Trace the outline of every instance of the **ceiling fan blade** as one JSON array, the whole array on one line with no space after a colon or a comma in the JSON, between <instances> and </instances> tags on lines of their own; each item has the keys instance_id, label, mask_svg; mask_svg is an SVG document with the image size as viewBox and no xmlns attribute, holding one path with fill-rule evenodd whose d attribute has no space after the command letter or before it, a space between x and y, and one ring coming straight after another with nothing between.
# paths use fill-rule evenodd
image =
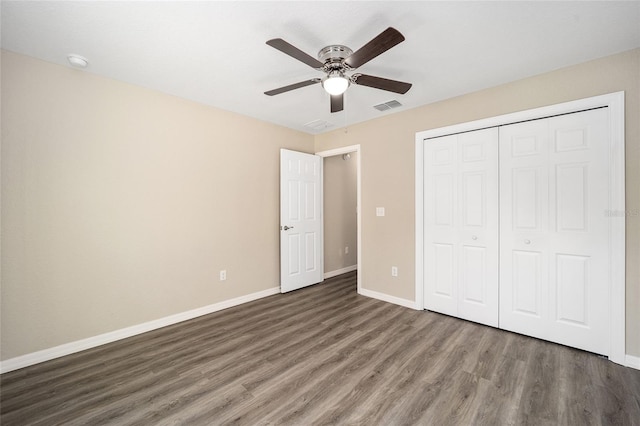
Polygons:
<instances>
[{"instance_id":1,"label":"ceiling fan blade","mask_svg":"<svg viewBox=\"0 0 640 426\"><path fill-rule=\"evenodd\" d=\"M313 79L293 84L264 92L265 95L271 96L279 94L300 88L319 83L322 79Z\"/></svg>"},{"instance_id":2,"label":"ceiling fan blade","mask_svg":"<svg viewBox=\"0 0 640 426\"><path fill-rule=\"evenodd\" d=\"M404 37L400 32L393 28L389 27L346 59L345 62L348 66L354 69L359 67L398 44L406 39Z\"/></svg>"},{"instance_id":3,"label":"ceiling fan blade","mask_svg":"<svg viewBox=\"0 0 640 426\"><path fill-rule=\"evenodd\" d=\"M339 112L343 110L344 106L344 94L339 94L341 95L331 95L331 113Z\"/></svg>"},{"instance_id":4,"label":"ceiling fan blade","mask_svg":"<svg viewBox=\"0 0 640 426\"><path fill-rule=\"evenodd\" d=\"M412 84L384 78L361 74L356 74L352 77L352 81L356 84L401 94L405 94L412 86Z\"/></svg>"},{"instance_id":5,"label":"ceiling fan blade","mask_svg":"<svg viewBox=\"0 0 640 426\"><path fill-rule=\"evenodd\" d=\"M323 67L323 63L321 62L280 38L276 38L278 39L273 39L266 42L270 46L308 65L313 68L318 69Z\"/></svg>"}]
</instances>

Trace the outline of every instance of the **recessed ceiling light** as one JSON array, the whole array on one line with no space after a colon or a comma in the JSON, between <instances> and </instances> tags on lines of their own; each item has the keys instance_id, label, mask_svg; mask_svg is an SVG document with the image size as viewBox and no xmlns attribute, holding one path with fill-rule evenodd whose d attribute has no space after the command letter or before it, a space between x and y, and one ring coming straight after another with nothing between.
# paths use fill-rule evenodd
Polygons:
<instances>
[{"instance_id":1,"label":"recessed ceiling light","mask_svg":"<svg viewBox=\"0 0 640 426\"><path fill-rule=\"evenodd\" d=\"M85 58L79 55L75 54L71 54L67 56L67 58L69 62L73 67L80 68L86 68L88 65L88 60Z\"/></svg>"}]
</instances>

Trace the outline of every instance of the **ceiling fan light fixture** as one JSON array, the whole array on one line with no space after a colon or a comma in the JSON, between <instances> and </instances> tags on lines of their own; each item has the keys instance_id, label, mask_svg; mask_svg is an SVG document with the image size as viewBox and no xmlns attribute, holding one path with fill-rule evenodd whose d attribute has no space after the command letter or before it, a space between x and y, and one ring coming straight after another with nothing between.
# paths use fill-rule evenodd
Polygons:
<instances>
[{"instance_id":1,"label":"ceiling fan light fixture","mask_svg":"<svg viewBox=\"0 0 640 426\"><path fill-rule=\"evenodd\" d=\"M342 94L346 91L350 84L349 79L345 77L342 73L338 72L332 72L321 82L325 91L331 95L338 95Z\"/></svg>"}]
</instances>

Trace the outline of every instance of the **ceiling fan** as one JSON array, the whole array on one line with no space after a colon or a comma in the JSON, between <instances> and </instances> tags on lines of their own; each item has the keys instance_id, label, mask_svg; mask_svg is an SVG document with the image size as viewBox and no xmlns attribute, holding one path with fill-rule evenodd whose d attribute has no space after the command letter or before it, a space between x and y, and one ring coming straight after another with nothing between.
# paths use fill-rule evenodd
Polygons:
<instances>
[{"instance_id":1,"label":"ceiling fan","mask_svg":"<svg viewBox=\"0 0 640 426\"><path fill-rule=\"evenodd\" d=\"M343 45L329 45L320 50L316 59L280 38L272 39L265 43L327 75L323 78L315 78L264 92L268 97L322 82L323 87L331 96L331 113L342 111L344 107L344 93L351 84L360 85L397 93L404 94L411 88L412 84L364 74L356 73L349 76L347 73L352 71L405 40L404 36L394 28L389 27L355 52Z\"/></svg>"}]
</instances>

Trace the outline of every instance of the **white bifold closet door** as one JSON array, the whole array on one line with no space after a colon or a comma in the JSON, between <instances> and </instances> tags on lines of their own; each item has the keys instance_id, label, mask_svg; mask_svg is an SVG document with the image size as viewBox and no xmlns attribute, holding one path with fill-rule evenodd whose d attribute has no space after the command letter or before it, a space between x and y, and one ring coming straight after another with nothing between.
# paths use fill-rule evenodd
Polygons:
<instances>
[{"instance_id":1,"label":"white bifold closet door","mask_svg":"<svg viewBox=\"0 0 640 426\"><path fill-rule=\"evenodd\" d=\"M434 311L493 326L498 326L498 129L492 128L432 139L425 141L424 152L425 178L424 197L425 227L424 231L425 245L424 261L425 275L425 308Z\"/></svg>"},{"instance_id":2,"label":"white bifold closet door","mask_svg":"<svg viewBox=\"0 0 640 426\"><path fill-rule=\"evenodd\" d=\"M608 204L608 116L605 108L500 127L499 169L500 173L500 328L560 343L600 354L609 354L609 265L608 226L605 209Z\"/></svg>"}]
</instances>

